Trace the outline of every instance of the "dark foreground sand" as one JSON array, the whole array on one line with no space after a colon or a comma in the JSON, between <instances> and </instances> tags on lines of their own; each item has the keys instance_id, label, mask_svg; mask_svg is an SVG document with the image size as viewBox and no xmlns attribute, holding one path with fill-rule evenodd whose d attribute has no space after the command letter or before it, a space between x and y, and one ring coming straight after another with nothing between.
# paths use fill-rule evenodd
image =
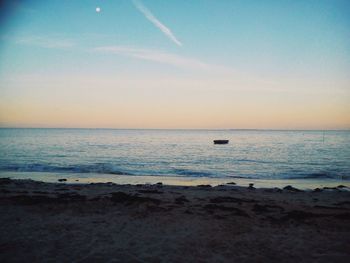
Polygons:
<instances>
[{"instance_id":1,"label":"dark foreground sand","mask_svg":"<svg viewBox=\"0 0 350 263\"><path fill-rule=\"evenodd\" d=\"M0 262L349 262L350 254L350 193L346 188L325 189L317 191L301 192L291 189L250 189L230 185L214 187L194 187L151 185L126 185L104 184L76 185L44 183L26 180L0 179Z\"/></svg>"}]
</instances>

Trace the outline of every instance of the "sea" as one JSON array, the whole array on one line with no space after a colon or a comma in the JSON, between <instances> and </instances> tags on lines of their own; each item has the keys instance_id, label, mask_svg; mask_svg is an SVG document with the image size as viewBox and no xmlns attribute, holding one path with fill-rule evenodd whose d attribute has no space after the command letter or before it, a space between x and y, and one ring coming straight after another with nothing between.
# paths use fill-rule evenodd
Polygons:
<instances>
[{"instance_id":1,"label":"sea","mask_svg":"<svg viewBox=\"0 0 350 263\"><path fill-rule=\"evenodd\" d=\"M49 182L56 182L60 179L67 179L66 183L87 183L110 182L125 184L158 183L177 185L197 185L202 184L219 185L233 182L239 185L253 184L258 187L281 187L285 185L293 185L307 189L315 187L343 185L350 186L350 131L328 131L252 130L181 130L143 129L88 129L0 128L0 177L7 177L19 179L30 179ZM227 139L230 143L223 145L217 145L212 142L217 139Z\"/></svg>"}]
</instances>

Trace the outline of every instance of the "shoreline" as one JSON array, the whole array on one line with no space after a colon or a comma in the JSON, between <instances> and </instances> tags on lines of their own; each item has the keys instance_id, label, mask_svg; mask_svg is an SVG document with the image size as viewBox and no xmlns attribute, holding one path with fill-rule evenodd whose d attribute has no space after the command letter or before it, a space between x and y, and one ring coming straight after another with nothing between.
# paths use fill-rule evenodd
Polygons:
<instances>
[{"instance_id":1,"label":"shoreline","mask_svg":"<svg viewBox=\"0 0 350 263\"><path fill-rule=\"evenodd\" d=\"M1 178L0 183L0 261L5 262L40 261L115 262L228 262L236 261L243 262L296 262L347 262L350 252L350 191L344 187L307 191L303 191L290 187L285 189L244 187L235 185L207 186L176 186L157 184L120 185L112 183L74 184L64 183L48 183L29 180L16 180Z\"/></svg>"},{"instance_id":2,"label":"shoreline","mask_svg":"<svg viewBox=\"0 0 350 263\"><path fill-rule=\"evenodd\" d=\"M292 179L261 179L245 178L229 177L223 178L179 176L167 176L131 175L106 174L84 173L65 173L43 172L0 172L0 178L9 178L17 180L33 180L51 183L56 183L60 179L66 179L66 183L75 184L104 183L111 182L117 184L155 184L159 182L163 183L164 185L183 186L194 186L208 184L206 185L216 186L229 183L234 183L238 186L247 187L253 183L255 188L272 188L276 187L281 188L290 185L296 188L304 190L312 190L316 188L331 187L336 187L339 185L343 185L350 188L350 180L345 180L325 178L317 179L318 178Z\"/></svg>"}]
</instances>

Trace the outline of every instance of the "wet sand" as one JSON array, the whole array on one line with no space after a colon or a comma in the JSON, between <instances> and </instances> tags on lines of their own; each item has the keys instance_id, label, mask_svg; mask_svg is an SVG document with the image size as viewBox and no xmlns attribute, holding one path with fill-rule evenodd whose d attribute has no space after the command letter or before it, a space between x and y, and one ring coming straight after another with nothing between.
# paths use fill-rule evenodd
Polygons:
<instances>
[{"instance_id":1,"label":"wet sand","mask_svg":"<svg viewBox=\"0 0 350 263\"><path fill-rule=\"evenodd\" d=\"M251 262L348 262L350 254L350 193L346 187L337 187L330 189L319 189L312 191L299 191L291 186L284 189L256 189L252 187L240 187L233 185L211 186L168 186L160 184L146 185L117 185L112 183L96 184L83 184L45 183L28 180L13 180L2 178L0 182L0 262L7 262Z\"/></svg>"}]
</instances>

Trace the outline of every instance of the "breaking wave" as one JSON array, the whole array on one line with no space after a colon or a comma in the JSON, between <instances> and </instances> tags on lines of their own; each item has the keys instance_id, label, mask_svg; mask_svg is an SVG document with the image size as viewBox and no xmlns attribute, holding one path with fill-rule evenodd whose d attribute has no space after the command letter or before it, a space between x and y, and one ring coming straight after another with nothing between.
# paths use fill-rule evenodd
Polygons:
<instances>
[{"instance_id":1,"label":"breaking wave","mask_svg":"<svg viewBox=\"0 0 350 263\"><path fill-rule=\"evenodd\" d=\"M109 163L80 164L70 165L55 165L36 163L20 164L0 165L0 171L11 172L36 172L59 173L73 173L77 174L82 173L120 175L130 175L128 176L136 175L159 176L192 177L222 178L243 179L287 179L291 180L296 179L331 179L350 180L350 175L343 172L335 171L312 172L308 173L287 171L289 172L280 171L280 173L270 174L267 173L261 174L257 171L254 175L250 174L224 174L216 173L213 171L197 170L193 170L189 168L170 168L166 171L160 172L156 170L150 169L146 171L141 171L144 169L131 169L132 173L124 170L115 164Z\"/></svg>"},{"instance_id":2,"label":"breaking wave","mask_svg":"<svg viewBox=\"0 0 350 263\"><path fill-rule=\"evenodd\" d=\"M122 171L118 169L114 165L107 163L98 163L89 165L87 164L72 165L64 166L42 164L36 163L31 164L13 165L5 165L0 167L0 171L19 172L41 172L64 173L91 173L104 174L127 175L132 175L132 174Z\"/></svg>"}]
</instances>

